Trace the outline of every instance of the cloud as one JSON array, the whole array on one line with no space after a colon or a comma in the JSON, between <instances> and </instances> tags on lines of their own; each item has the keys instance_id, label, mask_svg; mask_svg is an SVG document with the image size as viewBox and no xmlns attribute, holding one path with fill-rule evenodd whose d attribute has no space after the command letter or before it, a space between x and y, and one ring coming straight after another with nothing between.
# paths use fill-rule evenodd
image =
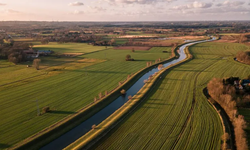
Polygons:
<instances>
[{"instance_id":1,"label":"cloud","mask_svg":"<svg viewBox=\"0 0 250 150\"><path fill-rule=\"evenodd\" d=\"M200 2L195 1L193 4L193 7L196 8L208 8L212 6L214 4L210 3L206 3Z\"/></svg>"},{"instance_id":2,"label":"cloud","mask_svg":"<svg viewBox=\"0 0 250 150\"><path fill-rule=\"evenodd\" d=\"M112 4L116 4L120 3L127 4L151 4L159 2L172 2L177 0L104 0L104 1L109 3Z\"/></svg>"},{"instance_id":3,"label":"cloud","mask_svg":"<svg viewBox=\"0 0 250 150\"><path fill-rule=\"evenodd\" d=\"M13 9L9 9L4 11L6 12L4 13L13 14L20 14L21 12L20 11L12 10Z\"/></svg>"},{"instance_id":4,"label":"cloud","mask_svg":"<svg viewBox=\"0 0 250 150\"><path fill-rule=\"evenodd\" d=\"M70 3L69 6L80 6L85 5L81 2L72 2L74 3Z\"/></svg>"},{"instance_id":5,"label":"cloud","mask_svg":"<svg viewBox=\"0 0 250 150\"><path fill-rule=\"evenodd\" d=\"M1 3L0 2L0 6L5 6L7 4Z\"/></svg>"},{"instance_id":6,"label":"cloud","mask_svg":"<svg viewBox=\"0 0 250 150\"><path fill-rule=\"evenodd\" d=\"M75 10L72 14L77 15L84 14L84 11Z\"/></svg>"},{"instance_id":7,"label":"cloud","mask_svg":"<svg viewBox=\"0 0 250 150\"><path fill-rule=\"evenodd\" d=\"M87 6L91 9L94 10L95 14L97 12L103 12L107 11L107 9L102 7L97 6L93 7L91 6Z\"/></svg>"},{"instance_id":8,"label":"cloud","mask_svg":"<svg viewBox=\"0 0 250 150\"><path fill-rule=\"evenodd\" d=\"M174 6L172 9L179 10L189 9L198 8L209 8L214 4L210 3L207 3L195 1L193 3L185 5Z\"/></svg>"},{"instance_id":9,"label":"cloud","mask_svg":"<svg viewBox=\"0 0 250 150\"><path fill-rule=\"evenodd\" d=\"M250 12L250 10L246 8L242 7L233 8L231 7L220 7L222 8L217 8L203 9L188 11L184 13L188 14L186 13L193 14L221 14L234 13L245 14L249 14Z\"/></svg>"},{"instance_id":10,"label":"cloud","mask_svg":"<svg viewBox=\"0 0 250 150\"><path fill-rule=\"evenodd\" d=\"M240 6L244 4L246 2L242 1L234 1L232 2L228 0L227 0L222 3L218 3L216 6L220 7L223 6L229 7Z\"/></svg>"}]
</instances>

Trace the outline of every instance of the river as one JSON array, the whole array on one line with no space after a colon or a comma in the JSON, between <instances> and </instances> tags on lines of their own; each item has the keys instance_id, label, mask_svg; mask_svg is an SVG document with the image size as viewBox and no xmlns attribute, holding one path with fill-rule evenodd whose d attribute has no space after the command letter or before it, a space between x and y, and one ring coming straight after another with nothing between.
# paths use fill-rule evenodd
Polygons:
<instances>
[{"instance_id":1,"label":"river","mask_svg":"<svg viewBox=\"0 0 250 150\"><path fill-rule=\"evenodd\" d=\"M103 121L107 118L118 109L125 103L127 102L128 98L129 95L133 96L134 95L142 88L144 84L144 80L149 78L149 76L155 74L153 73L158 72L158 68L156 67L146 73L139 79L127 90L126 95L125 97L121 96L116 99L111 103L91 117L83 122L79 125L69 131L56 139L43 147L39 150L60 150L66 147L72 143L92 129L92 125L97 125ZM164 68L172 64L174 64L183 60L187 57L186 56L184 49L188 46L199 43L211 41L217 39L213 37L213 38L209 40L199 41L194 42L185 44L184 45L180 47L180 52L179 50L180 57L176 59L169 62L163 64Z\"/></svg>"}]
</instances>

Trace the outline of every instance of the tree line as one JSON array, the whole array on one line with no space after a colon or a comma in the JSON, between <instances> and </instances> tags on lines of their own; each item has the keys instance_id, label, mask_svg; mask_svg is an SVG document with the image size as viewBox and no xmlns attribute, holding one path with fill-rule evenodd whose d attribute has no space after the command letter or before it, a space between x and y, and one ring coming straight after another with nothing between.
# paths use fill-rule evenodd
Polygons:
<instances>
[{"instance_id":1,"label":"tree line","mask_svg":"<svg viewBox=\"0 0 250 150\"><path fill-rule=\"evenodd\" d=\"M250 52L245 51L241 51L236 54L236 58L237 60L246 64L250 65Z\"/></svg>"},{"instance_id":2,"label":"tree line","mask_svg":"<svg viewBox=\"0 0 250 150\"><path fill-rule=\"evenodd\" d=\"M229 117L234 127L236 146L238 150L246 150L248 149L248 145L246 135L244 129L246 129L247 125L246 121L244 120L244 116L238 114L238 112L237 108L240 107L246 107L249 105L250 101L250 95L245 93L246 94L240 95L242 94L237 94L235 87L232 85L223 83L223 79L214 78L207 84L208 91L211 97L212 97L211 101L218 102L225 111ZM222 146L225 148L228 146L224 145Z\"/></svg>"}]
</instances>

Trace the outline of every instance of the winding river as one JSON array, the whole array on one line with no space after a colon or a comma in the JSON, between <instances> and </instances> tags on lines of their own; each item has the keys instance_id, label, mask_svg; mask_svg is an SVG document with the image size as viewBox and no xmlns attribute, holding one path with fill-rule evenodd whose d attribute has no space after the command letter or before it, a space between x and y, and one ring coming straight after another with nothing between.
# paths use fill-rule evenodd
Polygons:
<instances>
[{"instance_id":1,"label":"winding river","mask_svg":"<svg viewBox=\"0 0 250 150\"><path fill-rule=\"evenodd\" d=\"M41 148L40 150L60 150L66 147L85 134L89 131L91 130L92 125L96 124L97 125L107 118L108 117L118 109L125 103L127 102L129 94L130 95L134 95L142 88L144 84L144 80L149 78L149 76L154 74L154 73L158 71L157 67L156 67L146 73L127 90L127 93L125 97L121 96L116 99L111 103L91 117L83 122L79 125L69 131L53 141ZM183 60L186 58L186 53L185 55L184 49L188 46L199 43L211 41L217 39L213 37L213 38L209 40L199 41L194 42L185 44L182 47L181 45L179 53L180 57L179 58L163 64L164 68L172 64L174 64Z\"/></svg>"}]
</instances>

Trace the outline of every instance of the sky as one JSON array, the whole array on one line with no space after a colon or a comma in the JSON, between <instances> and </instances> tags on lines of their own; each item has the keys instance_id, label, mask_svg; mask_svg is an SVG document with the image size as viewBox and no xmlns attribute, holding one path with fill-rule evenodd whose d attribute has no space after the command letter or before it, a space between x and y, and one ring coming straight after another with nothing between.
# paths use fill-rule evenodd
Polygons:
<instances>
[{"instance_id":1,"label":"sky","mask_svg":"<svg viewBox=\"0 0 250 150\"><path fill-rule=\"evenodd\" d=\"M3 21L13 20L22 21L189 21L224 20L250 20L250 0L0 0L0 20Z\"/></svg>"}]
</instances>

